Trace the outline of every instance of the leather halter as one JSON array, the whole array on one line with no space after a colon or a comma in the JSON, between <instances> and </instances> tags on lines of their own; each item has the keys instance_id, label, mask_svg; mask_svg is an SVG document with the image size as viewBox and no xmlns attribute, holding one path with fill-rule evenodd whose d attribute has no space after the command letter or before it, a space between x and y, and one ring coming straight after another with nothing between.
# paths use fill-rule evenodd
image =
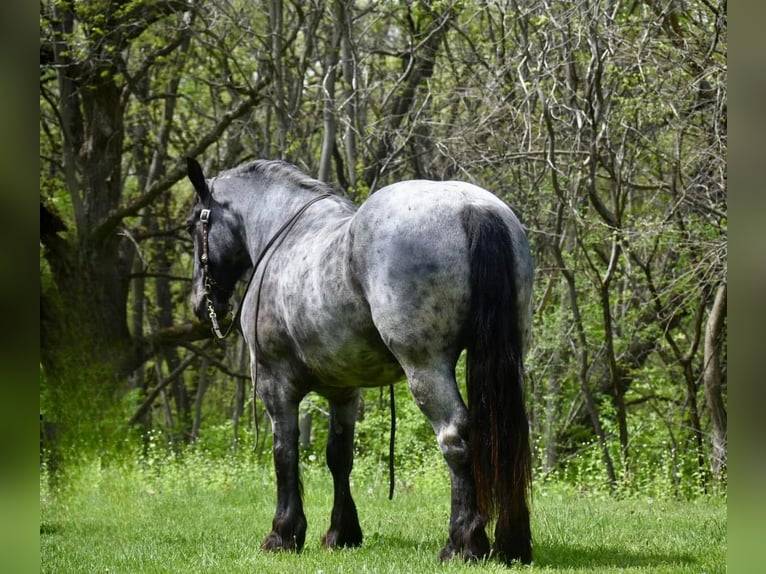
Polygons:
<instances>
[{"instance_id":1,"label":"leather halter","mask_svg":"<svg viewBox=\"0 0 766 574\"><path fill-rule=\"evenodd\" d=\"M215 335L220 339L224 339L229 333L234 323L234 321L229 325L225 333L222 333L212 301L210 297L213 287L216 283L209 271L209 243L208 239L211 210L207 208L201 210L199 219L202 224L202 232L203 236L202 251L200 261L202 268L204 292L208 314L212 324L212 329Z\"/></svg>"}]
</instances>

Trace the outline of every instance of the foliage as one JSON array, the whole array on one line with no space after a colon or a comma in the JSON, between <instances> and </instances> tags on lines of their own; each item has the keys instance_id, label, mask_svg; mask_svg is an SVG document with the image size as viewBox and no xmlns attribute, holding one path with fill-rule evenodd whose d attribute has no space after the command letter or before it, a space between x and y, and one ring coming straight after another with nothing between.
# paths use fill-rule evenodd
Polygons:
<instances>
[{"instance_id":1,"label":"foliage","mask_svg":"<svg viewBox=\"0 0 766 574\"><path fill-rule=\"evenodd\" d=\"M310 2L78 2L58 0L40 3L41 399L45 455L60 460L127 450L159 440L177 454L193 443L224 460L249 451L256 422L261 431L255 458L266 461L270 448L269 425L261 405L251 403L247 352L240 338L224 347L201 345L209 330L192 318L189 308L190 245L181 230L192 197L184 178L183 156L198 156L208 174L254 157L285 158L360 202L387 183L407 178L464 179L486 187L512 204L527 229L537 266L534 337L527 359L529 408L539 480L568 480L584 489L600 485L615 493L668 490L682 499L726 487L726 323L716 319L714 300L726 285L727 245L727 18L725 1L604 3L591 0L470 3L465 1L360 3L341 0ZM423 469L441 465L432 431L401 384L395 390L399 413L396 462L401 486L411 484ZM366 389L357 438L357 466L379 477L388 457L388 393ZM305 465L321 460L326 430L323 399L312 396L306 406L314 418Z\"/></svg>"}]
</instances>

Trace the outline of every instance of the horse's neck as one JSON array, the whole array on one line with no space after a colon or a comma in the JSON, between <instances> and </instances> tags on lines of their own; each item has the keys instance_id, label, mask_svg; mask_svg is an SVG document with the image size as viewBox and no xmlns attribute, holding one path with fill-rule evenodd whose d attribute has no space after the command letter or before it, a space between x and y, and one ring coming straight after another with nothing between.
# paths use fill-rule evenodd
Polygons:
<instances>
[{"instance_id":1,"label":"horse's neck","mask_svg":"<svg viewBox=\"0 0 766 574\"><path fill-rule=\"evenodd\" d=\"M245 201L238 211L242 220L244 235L243 239L253 261L257 259L271 241L275 241L276 235L288 232L292 234L299 233L299 229L289 232L290 222L300 214L302 209L319 194L305 190L277 190L263 191L256 200ZM321 218L323 223L330 224L334 219L333 214L327 212L327 206L325 205L318 209L313 208L307 213L300 215L301 220L311 220L316 224L317 210L322 212Z\"/></svg>"}]
</instances>

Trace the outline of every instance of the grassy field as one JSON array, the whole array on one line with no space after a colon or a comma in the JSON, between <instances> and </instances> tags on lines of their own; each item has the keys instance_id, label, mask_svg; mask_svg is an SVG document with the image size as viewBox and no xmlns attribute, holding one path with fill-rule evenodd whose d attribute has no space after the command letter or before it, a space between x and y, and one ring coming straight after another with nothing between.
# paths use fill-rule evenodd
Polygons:
<instances>
[{"instance_id":1,"label":"grassy field","mask_svg":"<svg viewBox=\"0 0 766 574\"><path fill-rule=\"evenodd\" d=\"M41 509L40 530L41 572L148 573L170 572L199 573L341 573L506 572L498 563L467 564L457 561L442 565L435 558L446 537L449 497L446 473L442 468L430 469L399 486L393 501L388 501L384 472L374 481L370 472L355 480L354 489L365 538L363 548L328 552L319 547L319 539L328 525L332 494L329 473L316 464L304 471L305 503L309 527L306 546L301 554L267 554L259 551L260 540L268 533L274 505L274 486L271 468L216 463L202 459L178 465L111 467L90 464L67 476L60 486L51 486L44 475L41 481ZM673 572L706 573L725 572L726 552L726 502L720 498L704 498L690 502L635 497L619 500L600 493L578 493L565 486L549 485L536 487L533 503L534 564L530 567L517 566L513 569L540 572Z\"/></svg>"}]
</instances>

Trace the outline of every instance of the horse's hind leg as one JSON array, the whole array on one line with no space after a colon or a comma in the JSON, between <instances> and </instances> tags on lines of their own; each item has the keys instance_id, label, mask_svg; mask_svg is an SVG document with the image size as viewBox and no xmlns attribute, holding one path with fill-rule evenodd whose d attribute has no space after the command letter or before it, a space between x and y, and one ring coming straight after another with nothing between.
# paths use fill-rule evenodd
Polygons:
<instances>
[{"instance_id":1,"label":"horse's hind leg","mask_svg":"<svg viewBox=\"0 0 766 574\"><path fill-rule=\"evenodd\" d=\"M432 424L442 453L448 465L451 479L451 510L448 542L438 557L442 560L448 560L457 555L465 559L480 559L489 555L490 547L485 530L486 518L478 511L469 448L469 417L467 409L459 393L453 370L447 367L439 369L431 368L405 369L413 395L419 407Z\"/></svg>"},{"instance_id":2,"label":"horse's hind leg","mask_svg":"<svg viewBox=\"0 0 766 574\"><path fill-rule=\"evenodd\" d=\"M329 531L322 538L322 545L328 548L339 547L354 547L362 544L362 535L357 512L351 493L349 478L353 463L353 441L359 394L355 388L347 399L341 400L335 399L330 401L330 422L329 435L326 452L328 466L333 476L334 490L334 500Z\"/></svg>"}]
</instances>

